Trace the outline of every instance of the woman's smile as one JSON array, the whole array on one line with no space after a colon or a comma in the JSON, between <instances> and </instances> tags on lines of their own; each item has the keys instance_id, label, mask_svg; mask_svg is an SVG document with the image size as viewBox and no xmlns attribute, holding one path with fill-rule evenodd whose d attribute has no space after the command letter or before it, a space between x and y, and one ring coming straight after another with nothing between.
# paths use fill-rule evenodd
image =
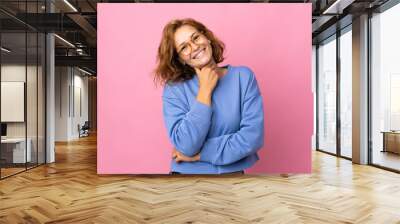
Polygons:
<instances>
[{"instance_id":1,"label":"woman's smile","mask_svg":"<svg viewBox=\"0 0 400 224\"><path fill-rule=\"evenodd\" d=\"M207 64L212 60L213 60L211 46L207 46L201 45L203 46L198 46L196 50L194 51L193 52L189 58L188 64L189 64L194 67L200 68Z\"/></svg>"},{"instance_id":2,"label":"woman's smile","mask_svg":"<svg viewBox=\"0 0 400 224\"><path fill-rule=\"evenodd\" d=\"M205 47L203 48L197 52L194 53L193 56L194 59L198 59L203 56L205 51Z\"/></svg>"}]
</instances>

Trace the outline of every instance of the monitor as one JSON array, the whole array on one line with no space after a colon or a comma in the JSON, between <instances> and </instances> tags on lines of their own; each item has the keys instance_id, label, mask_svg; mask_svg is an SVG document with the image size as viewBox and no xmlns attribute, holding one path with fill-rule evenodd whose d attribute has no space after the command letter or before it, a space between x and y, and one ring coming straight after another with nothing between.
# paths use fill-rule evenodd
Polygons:
<instances>
[{"instance_id":1,"label":"monitor","mask_svg":"<svg viewBox=\"0 0 400 224\"><path fill-rule=\"evenodd\" d=\"M7 136L7 124L5 123L1 123L1 136Z\"/></svg>"}]
</instances>

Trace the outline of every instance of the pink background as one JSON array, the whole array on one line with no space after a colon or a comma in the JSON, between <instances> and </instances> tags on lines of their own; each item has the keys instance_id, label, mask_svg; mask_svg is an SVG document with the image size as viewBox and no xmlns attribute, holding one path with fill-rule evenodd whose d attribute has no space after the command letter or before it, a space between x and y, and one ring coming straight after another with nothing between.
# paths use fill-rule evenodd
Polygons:
<instances>
[{"instance_id":1,"label":"pink background","mask_svg":"<svg viewBox=\"0 0 400 224\"><path fill-rule=\"evenodd\" d=\"M172 19L190 17L200 21L216 34L226 45L226 60L219 65L246 65L254 71L264 99L265 124L265 145L259 152L260 159L253 168L246 170L246 173L311 173L311 140L313 128L313 99L311 87L311 4L269 4L265 3L177 4L136 3L132 4L98 4L98 159L97 169L99 174L156 174L169 173L172 147L168 139L162 115L161 87L155 88L151 72L155 65L157 48L161 38L161 33L165 24Z\"/></svg>"}]
</instances>

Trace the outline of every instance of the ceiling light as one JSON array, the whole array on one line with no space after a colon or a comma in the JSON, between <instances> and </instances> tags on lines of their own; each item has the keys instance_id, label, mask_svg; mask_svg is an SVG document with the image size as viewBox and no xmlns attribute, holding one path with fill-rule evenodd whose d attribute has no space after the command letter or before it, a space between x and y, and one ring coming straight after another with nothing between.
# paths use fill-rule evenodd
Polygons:
<instances>
[{"instance_id":1,"label":"ceiling light","mask_svg":"<svg viewBox=\"0 0 400 224\"><path fill-rule=\"evenodd\" d=\"M340 14L344 12L342 11L356 0L337 0L327 8L322 14Z\"/></svg>"},{"instance_id":2,"label":"ceiling light","mask_svg":"<svg viewBox=\"0 0 400 224\"><path fill-rule=\"evenodd\" d=\"M1 51L3 51L7 53L10 53L12 51L6 48L2 47L1 46Z\"/></svg>"},{"instance_id":3,"label":"ceiling light","mask_svg":"<svg viewBox=\"0 0 400 224\"><path fill-rule=\"evenodd\" d=\"M90 76L94 75L90 73L89 72L78 67L78 71L79 70L84 73L90 75Z\"/></svg>"},{"instance_id":4,"label":"ceiling light","mask_svg":"<svg viewBox=\"0 0 400 224\"><path fill-rule=\"evenodd\" d=\"M69 2L67 1L69 0L64 0L64 1L73 11L78 12L78 10Z\"/></svg>"},{"instance_id":5,"label":"ceiling light","mask_svg":"<svg viewBox=\"0 0 400 224\"><path fill-rule=\"evenodd\" d=\"M75 48L75 45L74 45L65 39L60 36L56 34L53 35L68 45L74 48Z\"/></svg>"}]
</instances>

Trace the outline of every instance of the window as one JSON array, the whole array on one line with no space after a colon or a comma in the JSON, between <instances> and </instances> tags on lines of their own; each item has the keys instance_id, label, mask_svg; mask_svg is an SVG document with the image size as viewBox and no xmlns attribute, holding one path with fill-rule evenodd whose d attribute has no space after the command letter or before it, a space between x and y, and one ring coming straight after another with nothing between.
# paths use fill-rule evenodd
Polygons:
<instances>
[{"instance_id":1,"label":"window","mask_svg":"<svg viewBox=\"0 0 400 224\"><path fill-rule=\"evenodd\" d=\"M371 129L372 151L371 158L373 164L397 170L400 170L400 149L400 134L394 131L400 131L400 65L399 61L400 43L400 33L398 30L398 21L400 21L400 4L399 4L381 13L373 15L371 19L371 103Z\"/></svg>"},{"instance_id":2,"label":"window","mask_svg":"<svg viewBox=\"0 0 400 224\"><path fill-rule=\"evenodd\" d=\"M318 123L318 149L332 153L336 153L336 36L334 35L326 41L318 46L318 52Z\"/></svg>"},{"instance_id":3,"label":"window","mask_svg":"<svg viewBox=\"0 0 400 224\"><path fill-rule=\"evenodd\" d=\"M349 26L343 30L340 37L340 123L340 144L341 142L340 152L341 156L352 158L352 33L351 26Z\"/></svg>"}]
</instances>

